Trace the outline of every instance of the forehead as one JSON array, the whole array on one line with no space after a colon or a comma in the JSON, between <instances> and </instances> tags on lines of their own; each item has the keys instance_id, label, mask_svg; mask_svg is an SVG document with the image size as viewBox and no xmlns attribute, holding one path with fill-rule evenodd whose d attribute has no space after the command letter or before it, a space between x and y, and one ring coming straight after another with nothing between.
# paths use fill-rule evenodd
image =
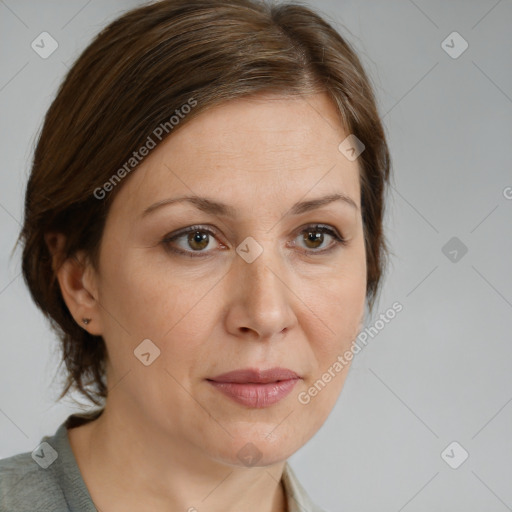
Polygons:
<instances>
[{"instance_id":1,"label":"forehead","mask_svg":"<svg viewBox=\"0 0 512 512\"><path fill-rule=\"evenodd\" d=\"M139 213L152 203L177 194L213 195L221 201L241 208L261 204L261 197L281 203L285 197L290 197L290 201L311 191L311 196L337 191L349 195L359 205L359 167L356 161L350 161L339 151L338 146L348 135L343 128L334 105L324 93L301 97L260 96L229 101L201 113L170 136L147 156L123 185L111 208L125 209L124 216Z\"/></svg>"}]
</instances>

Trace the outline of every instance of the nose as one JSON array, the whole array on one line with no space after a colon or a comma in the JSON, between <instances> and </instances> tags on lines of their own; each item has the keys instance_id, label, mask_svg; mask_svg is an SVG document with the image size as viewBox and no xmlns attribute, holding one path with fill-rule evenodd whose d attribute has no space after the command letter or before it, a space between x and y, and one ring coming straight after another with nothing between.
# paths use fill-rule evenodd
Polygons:
<instances>
[{"instance_id":1,"label":"nose","mask_svg":"<svg viewBox=\"0 0 512 512\"><path fill-rule=\"evenodd\" d=\"M227 310L226 323L228 332L237 336L252 337L258 339L268 339L273 338L291 329L296 324L297 319L293 309L293 301L298 299L287 282L284 266L280 265L276 257L272 257L269 250L264 250L262 254L250 264L239 257L235 258L227 285Z\"/></svg>"}]
</instances>

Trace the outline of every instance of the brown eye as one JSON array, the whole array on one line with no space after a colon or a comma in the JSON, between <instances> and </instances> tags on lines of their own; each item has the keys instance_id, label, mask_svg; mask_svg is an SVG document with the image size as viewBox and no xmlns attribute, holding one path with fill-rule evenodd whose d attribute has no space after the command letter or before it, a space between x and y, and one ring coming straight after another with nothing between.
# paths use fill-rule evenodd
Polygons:
<instances>
[{"instance_id":1,"label":"brown eye","mask_svg":"<svg viewBox=\"0 0 512 512\"><path fill-rule=\"evenodd\" d=\"M311 225L302 230L299 234L301 237L301 242L299 245L309 250L304 252L311 254L322 254L334 250L337 246L347 244L346 240L333 229L327 226L321 225ZM323 246L326 239L325 235L328 235L327 242L329 237L333 240L331 244L326 246Z\"/></svg>"},{"instance_id":2,"label":"brown eye","mask_svg":"<svg viewBox=\"0 0 512 512\"><path fill-rule=\"evenodd\" d=\"M303 239L307 247L312 249L316 249L321 246L324 240L324 234L319 232L309 231L303 233Z\"/></svg>"},{"instance_id":3,"label":"brown eye","mask_svg":"<svg viewBox=\"0 0 512 512\"><path fill-rule=\"evenodd\" d=\"M162 241L163 246L167 251L192 257L211 256L212 251L208 249L212 244L212 240L216 240L215 233L209 229L204 228L200 226L192 226L176 233L167 235ZM217 242L218 248L222 245Z\"/></svg>"},{"instance_id":4,"label":"brown eye","mask_svg":"<svg viewBox=\"0 0 512 512\"><path fill-rule=\"evenodd\" d=\"M200 250L204 249L208 246L209 242L209 234L203 231L197 231L188 233L187 241L190 247L194 250Z\"/></svg>"}]
</instances>

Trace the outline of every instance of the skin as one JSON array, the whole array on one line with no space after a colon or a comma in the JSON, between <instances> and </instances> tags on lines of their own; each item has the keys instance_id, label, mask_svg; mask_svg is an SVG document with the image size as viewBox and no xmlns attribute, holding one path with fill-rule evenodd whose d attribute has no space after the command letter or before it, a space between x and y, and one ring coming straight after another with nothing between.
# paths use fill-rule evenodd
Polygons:
<instances>
[{"instance_id":1,"label":"skin","mask_svg":"<svg viewBox=\"0 0 512 512\"><path fill-rule=\"evenodd\" d=\"M346 135L334 106L323 93L303 97L257 96L231 101L199 115L155 148L123 182L110 210L102 239L99 270L70 258L57 273L63 296L72 315L85 330L104 337L109 355L107 378L110 392L101 418L67 432L85 482L98 509L111 512L187 510L277 512L288 510L280 479L286 460L316 433L332 411L347 375L347 365L306 406L298 401L299 393L311 387L351 345L360 330L365 306L366 272L358 161L349 161L337 148ZM277 366L291 369L302 377L288 396L270 407L254 409L236 403L212 387L205 379L239 368L269 368ZM141 219L143 209L163 199L192 194L228 204L238 211L235 217L206 213L185 202L161 207ZM167 251L162 240L181 229L199 224L215 232L202 244L183 236L172 243L175 248L197 253L197 247L209 256L192 258ZM298 215L283 216L296 203L338 192L351 197L357 209L339 200ZM325 233L322 242L308 242L302 230L317 222L335 229L347 240L346 245L337 244L334 237ZM249 264L234 250L250 235L264 248L262 254ZM138 345L147 337L162 351L148 367L133 354ZM254 467L245 466L236 454L249 442L262 454ZM54 253L62 242L62 235L47 239ZM80 320L84 317L93 319L86 327Z\"/></svg>"}]
</instances>

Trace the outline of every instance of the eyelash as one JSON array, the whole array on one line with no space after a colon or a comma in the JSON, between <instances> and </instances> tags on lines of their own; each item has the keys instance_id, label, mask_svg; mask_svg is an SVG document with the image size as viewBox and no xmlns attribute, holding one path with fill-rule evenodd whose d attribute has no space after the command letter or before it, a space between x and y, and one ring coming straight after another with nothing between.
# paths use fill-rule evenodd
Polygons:
<instances>
[{"instance_id":1,"label":"eyelash","mask_svg":"<svg viewBox=\"0 0 512 512\"><path fill-rule=\"evenodd\" d=\"M203 226L195 225L196 226L191 226L174 234L166 235L161 243L163 244L166 250L174 253L193 258L194 257L208 257L210 254L206 251L186 251L172 247L171 243L191 233L198 231L215 237L215 233L210 229ZM297 235L298 236L309 231L325 233L331 236L336 241L329 247L322 250L304 250L302 251L308 254L315 255L324 254L347 244L347 240L338 234L337 231L325 225L315 224L311 224L302 229Z\"/></svg>"}]
</instances>

